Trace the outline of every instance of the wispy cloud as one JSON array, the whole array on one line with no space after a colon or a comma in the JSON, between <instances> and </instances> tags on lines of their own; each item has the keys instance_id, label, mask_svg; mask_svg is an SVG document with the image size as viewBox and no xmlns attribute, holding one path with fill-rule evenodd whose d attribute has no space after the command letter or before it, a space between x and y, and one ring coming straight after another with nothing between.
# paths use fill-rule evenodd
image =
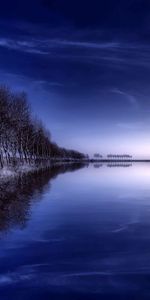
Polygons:
<instances>
[{"instance_id":1,"label":"wispy cloud","mask_svg":"<svg viewBox=\"0 0 150 300\"><path fill-rule=\"evenodd\" d=\"M4 38L0 38L0 47L4 47L9 49L12 50L16 50L24 52L37 54L41 54L43 55L48 54L48 52L44 50L40 49L40 47L38 47L38 43L37 43L30 41L15 40L11 39Z\"/></svg>"},{"instance_id":2,"label":"wispy cloud","mask_svg":"<svg viewBox=\"0 0 150 300\"><path fill-rule=\"evenodd\" d=\"M44 48L50 49L54 47L77 47L82 48L101 49L114 49L119 48L122 46L118 43L114 42L105 42L107 43L101 42L83 42L75 40L76 41L72 41L65 39L35 39L30 41L24 40L19 40L4 38L0 38L0 46L2 47L6 47L11 49L20 50L28 52L31 51L36 53L37 52L44 54L47 54L47 52ZM42 48L43 50L40 49Z\"/></svg>"},{"instance_id":3,"label":"wispy cloud","mask_svg":"<svg viewBox=\"0 0 150 300\"><path fill-rule=\"evenodd\" d=\"M132 95L119 89L116 88L112 90L112 92L120 95L124 97L128 102L130 104L135 108L138 108L139 106L139 104L136 98L134 98L136 97Z\"/></svg>"},{"instance_id":4,"label":"wispy cloud","mask_svg":"<svg viewBox=\"0 0 150 300\"><path fill-rule=\"evenodd\" d=\"M105 42L107 43L101 42L87 42L75 41L56 39L57 40L46 41L48 42L53 44L53 45L70 46L85 48L102 49L109 49L116 48L120 47L120 44L119 43L111 42Z\"/></svg>"},{"instance_id":5,"label":"wispy cloud","mask_svg":"<svg viewBox=\"0 0 150 300\"><path fill-rule=\"evenodd\" d=\"M69 40L68 35L61 37L55 38L51 37L52 33L50 32L51 38L48 38L48 34L42 38L41 35L34 37L24 36L18 35L18 37L6 38L8 37L0 37L0 47L6 48L12 50L45 56L46 55L53 57L59 57L60 59L77 60L85 62L86 61L90 63L97 64L102 62L105 64L113 65L118 68L125 68L129 67L133 65L137 65L142 66L148 68L150 67L150 56L149 52L150 48L145 46L146 47L136 44L128 43L117 41L110 41L106 42L102 41L91 41L83 32L82 41L81 38L81 33L77 35L75 39ZM135 103L135 101L132 96L129 96L130 102ZM86 49L87 51L83 53L81 49ZM123 95L123 92L118 90L118 94L119 93Z\"/></svg>"}]
</instances>

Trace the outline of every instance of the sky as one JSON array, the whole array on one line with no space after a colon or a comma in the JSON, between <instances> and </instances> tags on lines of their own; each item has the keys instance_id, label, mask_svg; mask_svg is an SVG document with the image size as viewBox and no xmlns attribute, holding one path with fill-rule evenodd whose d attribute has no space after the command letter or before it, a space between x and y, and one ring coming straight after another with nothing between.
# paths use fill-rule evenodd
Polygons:
<instances>
[{"instance_id":1,"label":"sky","mask_svg":"<svg viewBox=\"0 0 150 300\"><path fill-rule=\"evenodd\" d=\"M0 84L6 84L14 90L25 91L28 95L34 115L39 116L50 131L53 139L61 146L78 150L91 155L96 152L105 155L111 153L121 154L125 153L141 158L150 157L150 0L42 0L10 1L6 0L1 2L0 17Z\"/></svg>"}]
</instances>

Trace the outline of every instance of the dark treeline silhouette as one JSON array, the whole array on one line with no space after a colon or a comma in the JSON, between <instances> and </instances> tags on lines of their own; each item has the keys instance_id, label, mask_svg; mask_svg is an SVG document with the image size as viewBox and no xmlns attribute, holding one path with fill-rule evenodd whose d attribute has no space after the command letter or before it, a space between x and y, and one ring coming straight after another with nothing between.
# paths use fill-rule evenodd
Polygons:
<instances>
[{"instance_id":1,"label":"dark treeline silhouette","mask_svg":"<svg viewBox=\"0 0 150 300\"><path fill-rule=\"evenodd\" d=\"M101 154L97 153L95 153L94 156L95 159L102 159L103 157Z\"/></svg>"},{"instance_id":2,"label":"dark treeline silhouette","mask_svg":"<svg viewBox=\"0 0 150 300\"><path fill-rule=\"evenodd\" d=\"M38 170L34 172L30 172L21 176L17 176L10 179L0 181L0 232L6 231L15 226L17 226L20 228L24 228L30 216L30 209L33 202L38 200L38 199L42 200L42 194L46 191L50 184L52 179L56 178L59 174L67 172L71 172L77 170L86 166L86 164L78 163L68 164L60 164L54 165L50 168Z\"/></svg>"},{"instance_id":3,"label":"dark treeline silhouette","mask_svg":"<svg viewBox=\"0 0 150 300\"><path fill-rule=\"evenodd\" d=\"M127 154L108 154L107 157L109 159L124 160L131 160L132 158L132 156Z\"/></svg>"},{"instance_id":4,"label":"dark treeline silhouette","mask_svg":"<svg viewBox=\"0 0 150 300\"><path fill-rule=\"evenodd\" d=\"M57 144L51 141L51 137L50 133L43 125L41 121L34 119L31 113L26 94L24 92L20 93L15 93L6 87L0 86L0 167L3 168L5 164L10 165L15 165L18 161L20 165L21 164L28 163L28 164L37 163L44 160L80 160L85 158L84 154L77 151L72 150L68 150L64 148L60 148Z\"/></svg>"},{"instance_id":5,"label":"dark treeline silhouette","mask_svg":"<svg viewBox=\"0 0 150 300\"><path fill-rule=\"evenodd\" d=\"M98 153L95 153L94 156L94 158L90 160L91 162L100 161L112 161L110 160L115 161L129 161L133 160L132 156L128 154L109 154L108 153L107 158L103 157L104 156Z\"/></svg>"}]
</instances>

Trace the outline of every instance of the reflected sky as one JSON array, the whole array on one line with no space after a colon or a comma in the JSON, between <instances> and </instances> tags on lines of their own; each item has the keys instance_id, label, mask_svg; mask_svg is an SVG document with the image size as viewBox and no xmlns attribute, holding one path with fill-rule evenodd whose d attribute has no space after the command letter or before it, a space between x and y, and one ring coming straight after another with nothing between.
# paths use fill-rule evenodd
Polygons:
<instances>
[{"instance_id":1,"label":"reflected sky","mask_svg":"<svg viewBox=\"0 0 150 300\"><path fill-rule=\"evenodd\" d=\"M143 164L139 163L129 167L108 167L104 164L98 168L90 165L70 173L61 174L41 191L37 198L35 194L30 200L30 214L24 227L14 225L1 235L0 246L0 293L3 299L11 299L12 293L16 299L47 299L51 297L55 299L101 299L126 299L142 297L141 299L149 299L150 245L150 168L149 164Z\"/></svg>"}]
</instances>

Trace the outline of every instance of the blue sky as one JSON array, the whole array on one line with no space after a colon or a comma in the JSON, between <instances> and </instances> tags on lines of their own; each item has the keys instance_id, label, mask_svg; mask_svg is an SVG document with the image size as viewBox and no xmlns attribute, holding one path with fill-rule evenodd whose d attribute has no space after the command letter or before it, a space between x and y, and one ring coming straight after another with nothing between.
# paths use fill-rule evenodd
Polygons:
<instances>
[{"instance_id":1,"label":"blue sky","mask_svg":"<svg viewBox=\"0 0 150 300\"><path fill-rule=\"evenodd\" d=\"M45 124L50 130L53 138L59 145L79 150L91 154L98 151L103 154L112 152L123 153L128 152L138 157L150 157L150 49L150 2L145 0L107 0L103 1L95 0L91 1L79 0L74 1L64 0L11 1L6 0L1 4L0 17L0 82L9 86L16 90L24 90L27 94L35 115L41 118Z\"/></svg>"}]
</instances>

